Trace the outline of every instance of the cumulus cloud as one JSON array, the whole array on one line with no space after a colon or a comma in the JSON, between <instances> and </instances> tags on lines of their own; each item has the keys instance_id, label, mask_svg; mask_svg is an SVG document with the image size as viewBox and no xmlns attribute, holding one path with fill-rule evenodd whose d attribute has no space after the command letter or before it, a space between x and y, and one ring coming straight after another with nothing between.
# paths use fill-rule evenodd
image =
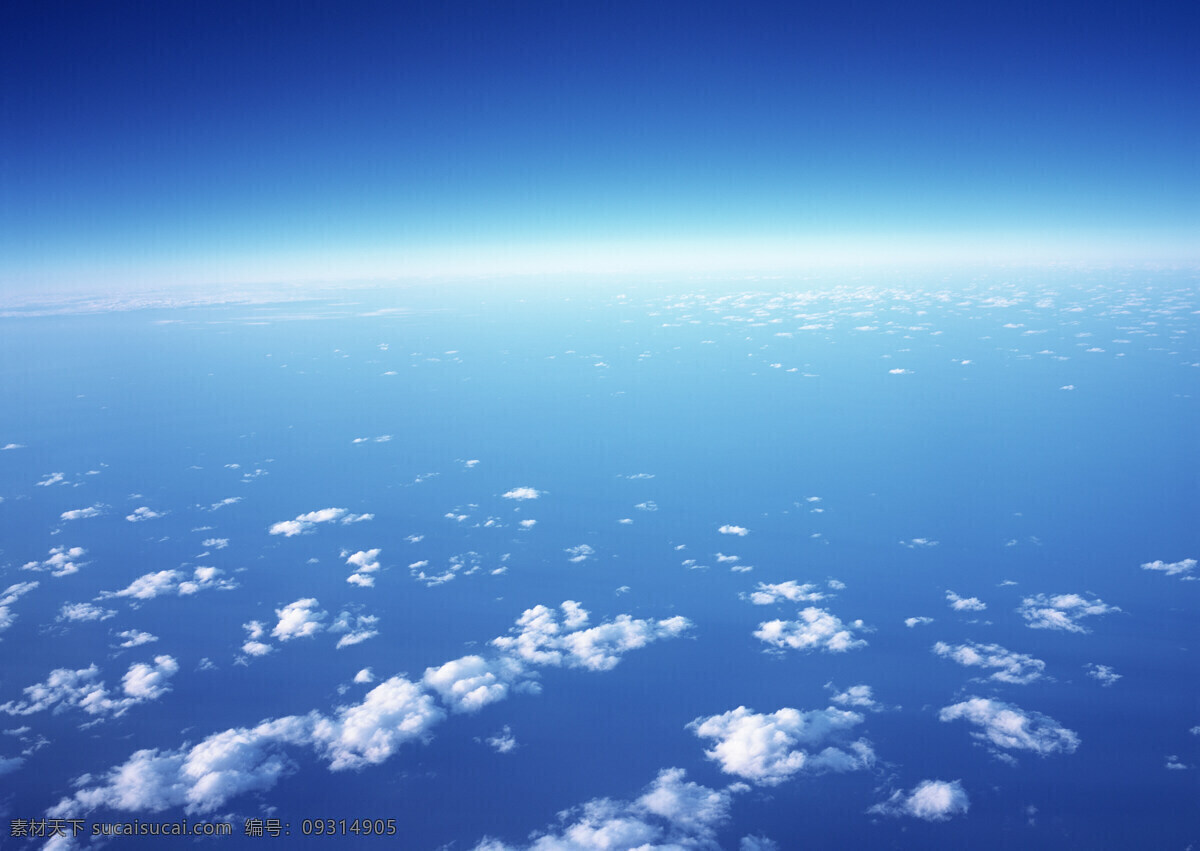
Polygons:
<instances>
[{"instance_id":1,"label":"cumulus cloud","mask_svg":"<svg viewBox=\"0 0 1200 851\"><path fill-rule=\"evenodd\" d=\"M64 621L79 622L102 621L116 616L116 610L106 609L91 603L83 602L81 603L64 603L61 608L56 620L60 622Z\"/></svg>"},{"instance_id":2,"label":"cumulus cloud","mask_svg":"<svg viewBox=\"0 0 1200 851\"><path fill-rule=\"evenodd\" d=\"M609 670L616 666L625 652L642 647L656 640L681 636L692 625L688 619L678 616L662 620L636 619L626 614L619 615L613 620L587 629L590 614L575 601L565 601L560 608L561 615L551 608L539 605L525 611L509 634L494 639L491 644L507 655L528 664L579 667L594 670Z\"/></svg>"},{"instance_id":3,"label":"cumulus cloud","mask_svg":"<svg viewBox=\"0 0 1200 851\"><path fill-rule=\"evenodd\" d=\"M976 597L964 598L950 590L946 590L946 598L951 608L957 611L981 611L987 608L986 604Z\"/></svg>"},{"instance_id":4,"label":"cumulus cloud","mask_svg":"<svg viewBox=\"0 0 1200 851\"><path fill-rule=\"evenodd\" d=\"M244 498L241 497L230 497L211 504L207 510L214 511L226 506L235 504L239 502Z\"/></svg>"},{"instance_id":5,"label":"cumulus cloud","mask_svg":"<svg viewBox=\"0 0 1200 851\"><path fill-rule=\"evenodd\" d=\"M585 543L577 546L568 548L564 550L571 557L567 560L574 563L582 562L595 553L593 548Z\"/></svg>"},{"instance_id":6,"label":"cumulus cloud","mask_svg":"<svg viewBox=\"0 0 1200 851\"><path fill-rule=\"evenodd\" d=\"M91 506L79 509L65 511L60 514L60 518L64 520L71 520L92 518L101 515L105 507L104 505L98 503Z\"/></svg>"},{"instance_id":7,"label":"cumulus cloud","mask_svg":"<svg viewBox=\"0 0 1200 851\"><path fill-rule=\"evenodd\" d=\"M276 609L277 622L270 635L283 641L312 636L326 628L323 622L328 613L319 609L319 604L316 598L302 598L286 605L281 609Z\"/></svg>"},{"instance_id":8,"label":"cumulus cloud","mask_svg":"<svg viewBox=\"0 0 1200 851\"><path fill-rule=\"evenodd\" d=\"M543 493L532 487L516 487L502 494L502 498L516 500L520 501L538 499Z\"/></svg>"},{"instance_id":9,"label":"cumulus cloud","mask_svg":"<svg viewBox=\"0 0 1200 851\"><path fill-rule=\"evenodd\" d=\"M302 514L291 520L278 522L269 527L269 534L290 537L309 532L318 524L338 522L344 525L374 519L374 514L353 514L342 508L328 508Z\"/></svg>"},{"instance_id":10,"label":"cumulus cloud","mask_svg":"<svg viewBox=\"0 0 1200 851\"><path fill-rule=\"evenodd\" d=\"M427 687L433 690L454 710L460 712L474 712L489 704L506 698L511 684L521 673L520 666L505 658L489 660L477 655L468 655L440 666L427 668L422 681Z\"/></svg>"},{"instance_id":11,"label":"cumulus cloud","mask_svg":"<svg viewBox=\"0 0 1200 851\"><path fill-rule=\"evenodd\" d=\"M1197 559L1189 558L1171 563L1166 563L1161 560L1158 560L1142 564L1140 568L1147 570L1161 572L1168 576L1174 576L1184 574L1188 574L1197 566Z\"/></svg>"},{"instance_id":12,"label":"cumulus cloud","mask_svg":"<svg viewBox=\"0 0 1200 851\"><path fill-rule=\"evenodd\" d=\"M40 584L37 580L9 585L0 595L0 633L12 626L16 619L16 615L12 611L12 606L20 597L36 588Z\"/></svg>"},{"instance_id":13,"label":"cumulus cloud","mask_svg":"<svg viewBox=\"0 0 1200 851\"><path fill-rule=\"evenodd\" d=\"M716 847L715 830L728 819L731 790L715 790L687 780L683 768L663 769L639 798L633 801L621 801L604 798L593 800L560 814L563 823L556 828L535 834L529 845L510 845L493 838L484 838L475 847L475 851L584 851L606 849L637 849L641 851L710 851Z\"/></svg>"},{"instance_id":14,"label":"cumulus cloud","mask_svg":"<svg viewBox=\"0 0 1200 851\"><path fill-rule=\"evenodd\" d=\"M247 640L242 646L242 652L252 656L262 656L270 653L273 648L270 644L261 641L265 634L265 626L257 619L242 625L247 634Z\"/></svg>"},{"instance_id":15,"label":"cumulus cloud","mask_svg":"<svg viewBox=\"0 0 1200 851\"><path fill-rule=\"evenodd\" d=\"M229 543L229 539L225 538L217 538L208 538L202 541L202 546L219 550L228 547Z\"/></svg>"},{"instance_id":16,"label":"cumulus cloud","mask_svg":"<svg viewBox=\"0 0 1200 851\"><path fill-rule=\"evenodd\" d=\"M917 616L915 617L910 617L905 619L904 623L908 628L912 628L918 625L926 625L935 621L933 618L925 616Z\"/></svg>"},{"instance_id":17,"label":"cumulus cloud","mask_svg":"<svg viewBox=\"0 0 1200 851\"><path fill-rule=\"evenodd\" d=\"M874 762L874 752L867 740L848 742L850 729L863 722L863 715L830 707L823 710L802 711L794 708L784 708L770 714L759 714L743 705L736 709L719 715L697 718L687 726L698 738L715 740L716 744L704 753L707 758L719 764L723 771L764 786L778 785L799 772L851 771L870 767Z\"/></svg>"},{"instance_id":18,"label":"cumulus cloud","mask_svg":"<svg viewBox=\"0 0 1200 851\"><path fill-rule=\"evenodd\" d=\"M799 612L800 620L794 621L777 620L761 623L753 635L762 641L776 648L790 648L800 650L820 650L828 652L842 652L866 646L867 640L855 637L855 630L867 630L862 620L845 623L829 611L814 607L808 607Z\"/></svg>"},{"instance_id":19,"label":"cumulus cloud","mask_svg":"<svg viewBox=\"0 0 1200 851\"><path fill-rule=\"evenodd\" d=\"M329 632L342 635L336 645L336 649L341 649L361 643L378 635L378 631L375 627L379 620L377 616L370 615L352 614L346 611L341 611L336 617L329 627Z\"/></svg>"},{"instance_id":20,"label":"cumulus cloud","mask_svg":"<svg viewBox=\"0 0 1200 851\"><path fill-rule=\"evenodd\" d=\"M123 639L119 645L122 648L131 648L158 641L158 637L150 633L131 629L117 633L117 638Z\"/></svg>"},{"instance_id":21,"label":"cumulus cloud","mask_svg":"<svg viewBox=\"0 0 1200 851\"><path fill-rule=\"evenodd\" d=\"M1084 666L1088 676L1098 680L1102 686L1110 687L1116 683L1123 675L1116 673L1111 666L1093 663L1089 663Z\"/></svg>"},{"instance_id":22,"label":"cumulus cloud","mask_svg":"<svg viewBox=\"0 0 1200 851\"><path fill-rule=\"evenodd\" d=\"M160 518L164 514L154 511L146 506L142 506L135 509L131 514L127 515L125 519L130 522L140 522L148 520Z\"/></svg>"},{"instance_id":23,"label":"cumulus cloud","mask_svg":"<svg viewBox=\"0 0 1200 851\"><path fill-rule=\"evenodd\" d=\"M869 685L861 684L850 687L844 691L840 692L831 683L827 683L825 687L835 692L830 699L833 703L843 707L852 707L869 711L883 711L884 707L873 698L873 690Z\"/></svg>"},{"instance_id":24,"label":"cumulus cloud","mask_svg":"<svg viewBox=\"0 0 1200 851\"><path fill-rule=\"evenodd\" d=\"M871 807L868 812L891 816L909 816L931 821L945 821L953 816L964 814L969 810L969 797L959 781L923 780L909 792L897 791L886 801Z\"/></svg>"},{"instance_id":25,"label":"cumulus cloud","mask_svg":"<svg viewBox=\"0 0 1200 851\"><path fill-rule=\"evenodd\" d=\"M719 527L718 531L722 534L733 535L741 537L748 535L750 530L745 527L727 524Z\"/></svg>"},{"instance_id":26,"label":"cumulus cloud","mask_svg":"<svg viewBox=\"0 0 1200 851\"><path fill-rule=\"evenodd\" d=\"M989 679L1012 684L1028 684L1040 678L1044 671L1045 665L1043 661L1026 654L1014 653L997 644L980 644L969 642L959 645L952 645L942 642L936 642L931 651L941 657L950 659L964 666L997 669L989 675Z\"/></svg>"},{"instance_id":27,"label":"cumulus cloud","mask_svg":"<svg viewBox=\"0 0 1200 851\"><path fill-rule=\"evenodd\" d=\"M374 578L372 574L378 571L381 567L378 557L381 551L378 547L367 551L358 551L347 556L346 550L342 552L347 564L355 569L347 578L347 582L364 587L370 587L374 585Z\"/></svg>"},{"instance_id":28,"label":"cumulus cloud","mask_svg":"<svg viewBox=\"0 0 1200 851\"><path fill-rule=\"evenodd\" d=\"M1053 753L1074 753L1080 742L1078 735L1047 716L1034 712L1028 712L1014 705L987 698L973 697L941 709L938 716L941 721L965 720L981 728L979 732L972 732L973 737L1005 749L1028 750L1043 756Z\"/></svg>"},{"instance_id":29,"label":"cumulus cloud","mask_svg":"<svg viewBox=\"0 0 1200 851\"><path fill-rule=\"evenodd\" d=\"M35 483L36 486L51 486L57 484L66 484L65 478L65 474L61 472L54 472L56 473L45 474L43 479Z\"/></svg>"},{"instance_id":30,"label":"cumulus cloud","mask_svg":"<svg viewBox=\"0 0 1200 851\"><path fill-rule=\"evenodd\" d=\"M309 748L335 771L385 762L405 743L428 739L432 729L447 716L433 695L443 693L451 706L488 703L497 693L491 687L529 664L551 664L605 671L617 663L622 652L658 639L677 636L691 624L681 616L658 621L633 620L627 614L595 627L586 627L590 616L579 604L568 600L557 612L539 606L526 611L510 634L493 642L500 656L481 665L469 656L428 670L429 686L396 675L369 690L362 701L338 708L331 715L318 712L266 720L254 727L229 729L208 736L196 745L170 749L137 751L124 763L103 774L82 777L74 794L47 810L47 816L58 818L80 817L100 808L156 812L180 806L189 814L214 812L236 795L270 789L295 767L288 755L288 746ZM647 812L665 810L688 794L690 785L677 784L679 796L662 795L656 803L646 802ZM283 620L286 630L305 635L312 617L298 614ZM135 672L129 687L148 695L154 691L153 681ZM315 612L316 600L299 600L293 613ZM354 676L355 683L370 683L374 678L367 668ZM253 622L247 626L252 638L263 635L263 625Z\"/></svg>"},{"instance_id":31,"label":"cumulus cloud","mask_svg":"<svg viewBox=\"0 0 1200 851\"><path fill-rule=\"evenodd\" d=\"M1081 633L1090 632L1087 628L1079 624L1079 620L1085 617L1121 611L1118 607L1106 604L1098 598L1089 599L1077 594L1049 595L1039 594L1034 596L1024 598L1021 606L1016 610L1028 621L1027 626L1034 629L1053 629Z\"/></svg>"},{"instance_id":32,"label":"cumulus cloud","mask_svg":"<svg viewBox=\"0 0 1200 851\"><path fill-rule=\"evenodd\" d=\"M487 739L485 742L497 752L504 754L509 753L516 749L518 743L509 726L505 725L502 730Z\"/></svg>"},{"instance_id":33,"label":"cumulus cloud","mask_svg":"<svg viewBox=\"0 0 1200 851\"><path fill-rule=\"evenodd\" d=\"M230 590L237 587L233 580L221 578L223 571L213 567L202 566L195 569L190 576L181 570L166 570L146 574L136 579L127 587L119 591L103 591L97 599L106 599L118 597L125 597L137 600L146 600L165 595L187 596L203 590L217 589Z\"/></svg>"},{"instance_id":34,"label":"cumulus cloud","mask_svg":"<svg viewBox=\"0 0 1200 851\"><path fill-rule=\"evenodd\" d=\"M25 699L21 701L10 701L0 706L0 710L11 715L28 715L52 709L57 713L69 708L78 708L91 715L119 717L136 704L155 699L170 690L168 681L179 669L175 659L168 655L154 657L153 664L137 663L130 666L122 680L123 696L113 696L100 678L100 670L95 664L80 670L54 669L43 682L24 688Z\"/></svg>"},{"instance_id":35,"label":"cumulus cloud","mask_svg":"<svg viewBox=\"0 0 1200 851\"><path fill-rule=\"evenodd\" d=\"M86 554L86 550L80 547L55 547L50 550L48 558L42 561L30 561L21 566L23 570L40 571L50 572L53 577L61 577L75 573L87 563L81 561L82 557Z\"/></svg>"},{"instance_id":36,"label":"cumulus cloud","mask_svg":"<svg viewBox=\"0 0 1200 851\"><path fill-rule=\"evenodd\" d=\"M792 602L814 602L824 599L826 595L816 590L817 586L812 584L800 584L794 580L789 580L779 584L758 583L755 591L741 595L743 599L747 599L755 605L769 605L781 600L786 600Z\"/></svg>"}]
</instances>

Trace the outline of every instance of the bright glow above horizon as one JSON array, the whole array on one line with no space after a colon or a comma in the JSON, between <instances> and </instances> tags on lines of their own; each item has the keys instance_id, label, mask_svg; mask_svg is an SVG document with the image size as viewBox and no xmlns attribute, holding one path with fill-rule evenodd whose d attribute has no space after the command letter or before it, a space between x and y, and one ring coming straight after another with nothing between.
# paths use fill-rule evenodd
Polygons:
<instances>
[{"instance_id":1,"label":"bright glow above horizon","mask_svg":"<svg viewBox=\"0 0 1200 851\"><path fill-rule=\"evenodd\" d=\"M152 7L58 8L41 4L5 11L2 23L5 203L0 209L0 298L28 290L104 291L182 286L450 275L742 272L906 263L1200 263L1200 181L1193 148L1200 122L1191 100L1200 79L1189 38L1197 14L1189 9L1068 4L1036 9L866 3L845 10L762 3L739 9L715 4L604 5L533 3L516 9L378 4L297 9L283 21L265 7L185 2Z\"/></svg>"}]
</instances>

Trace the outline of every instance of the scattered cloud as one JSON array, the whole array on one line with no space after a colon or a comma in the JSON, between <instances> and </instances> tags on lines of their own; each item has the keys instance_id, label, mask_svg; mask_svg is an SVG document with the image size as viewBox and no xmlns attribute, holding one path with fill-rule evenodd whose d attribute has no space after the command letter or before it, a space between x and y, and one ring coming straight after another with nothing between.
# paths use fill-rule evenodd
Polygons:
<instances>
[{"instance_id":1,"label":"scattered cloud","mask_svg":"<svg viewBox=\"0 0 1200 851\"><path fill-rule=\"evenodd\" d=\"M220 550L229 546L229 538L208 538L202 541L202 546L208 548Z\"/></svg>"},{"instance_id":2,"label":"scattered cloud","mask_svg":"<svg viewBox=\"0 0 1200 851\"><path fill-rule=\"evenodd\" d=\"M346 563L356 569L347 578L347 582L364 587L370 587L374 585L374 579L373 574L379 570L381 566L378 557L381 551L378 547L367 551L358 551L347 556L347 551L343 551L341 555L346 558Z\"/></svg>"},{"instance_id":3,"label":"scattered cloud","mask_svg":"<svg viewBox=\"0 0 1200 851\"><path fill-rule=\"evenodd\" d=\"M594 550L590 545L582 544L577 546L567 548L564 550L570 557L568 560L573 563L579 563L584 561L589 557L594 554Z\"/></svg>"},{"instance_id":4,"label":"scattered cloud","mask_svg":"<svg viewBox=\"0 0 1200 851\"><path fill-rule=\"evenodd\" d=\"M21 702L10 701L0 705L0 710L11 715L28 715L52 709L57 713L69 708L78 708L91 715L118 717L136 704L155 699L170 690L169 680L179 669L175 659L167 654L154 657L153 664L139 663L132 664L121 680L123 696L114 697L100 680L100 670L95 664L81 670L54 669L45 681L22 689L25 697Z\"/></svg>"},{"instance_id":5,"label":"scattered cloud","mask_svg":"<svg viewBox=\"0 0 1200 851\"><path fill-rule=\"evenodd\" d=\"M923 780L909 792L897 791L886 801L871 807L867 812L890 816L909 816L935 822L945 821L954 816L965 814L969 808L969 797L959 781Z\"/></svg>"},{"instance_id":6,"label":"scattered cloud","mask_svg":"<svg viewBox=\"0 0 1200 851\"><path fill-rule=\"evenodd\" d=\"M1150 562L1141 564L1141 569L1161 572L1168 576L1172 576L1188 574L1197 566L1197 560L1193 558L1189 558L1171 563L1166 563L1161 560L1157 560Z\"/></svg>"},{"instance_id":7,"label":"scattered cloud","mask_svg":"<svg viewBox=\"0 0 1200 851\"><path fill-rule=\"evenodd\" d=\"M1084 666L1088 676L1098 680L1102 686L1109 687L1115 684L1117 680L1121 679L1123 675L1116 673L1110 666L1092 663L1089 663Z\"/></svg>"},{"instance_id":8,"label":"scattered cloud","mask_svg":"<svg viewBox=\"0 0 1200 851\"><path fill-rule=\"evenodd\" d=\"M983 611L988 607L977 597L964 598L950 590L946 590L946 598L951 608L957 611Z\"/></svg>"},{"instance_id":9,"label":"scattered cloud","mask_svg":"<svg viewBox=\"0 0 1200 851\"><path fill-rule=\"evenodd\" d=\"M101 515L105 509L104 505L98 503L89 507L65 511L61 513L60 518L64 520L72 520L92 518Z\"/></svg>"},{"instance_id":10,"label":"scattered cloud","mask_svg":"<svg viewBox=\"0 0 1200 851\"><path fill-rule=\"evenodd\" d=\"M122 648L131 648L159 641L158 637L150 633L131 629L117 633L117 638L123 639L119 645Z\"/></svg>"},{"instance_id":11,"label":"scattered cloud","mask_svg":"<svg viewBox=\"0 0 1200 851\"><path fill-rule=\"evenodd\" d=\"M191 576L180 570L166 570L146 574L134 580L129 586L119 591L103 591L96 599L106 599L118 597L126 597L138 600L146 600L165 595L187 596L203 590L215 589L230 590L236 587L236 583L232 580L220 578L224 572L214 567L196 567Z\"/></svg>"},{"instance_id":12,"label":"scattered cloud","mask_svg":"<svg viewBox=\"0 0 1200 851\"><path fill-rule=\"evenodd\" d=\"M786 707L770 714L760 714L742 705L736 709L719 715L697 718L687 726L698 738L715 740L716 744L704 753L707 758L719 764L723 771L764 786L778 785L799 772L849 771L869 768L874 762L874 753L866 739L846 743L849 730L863 721L863 715L830 707L823 710L803 711Z\"/></svg>"},{"instance_id":13,"label":"scattered cloud","mask_svg":"<svg viewBox=\"0 0 1200 851\"><path fill-rule=\"evenodd\" d=\"M374 514L353 514L342 508L327 508L299 515L293 520L278 522L269 527L269 534L290 537L309 532L318 524L338 522L344 525L374 519Z\"/></svg>"},{"instance_id":14,"label":"scattered cloud","mask_svg":"<svg viewBox=\"0 0 1200 851\"><path fill-rule=\"evenodd\" d=\"M728 817L732 792L728 789L718 791L686 780L686 772L678 767L661 770L655 780L636 801L618 801L607 798L595 799L560 814L561 826L534 835L530 845L510 845L487 836L475 846L474 851L598 851L602 849L638 849L642 851L698 851L716 848L715 831Z\"/></svg>"},{"instance_id":15,"label":"scattered cloud","mask_svg":"<svg viewBox=\"0 0 1200 851\"><path fill-rule=\"evenodd\" d=\"M755 605L770 605L783 599L794 603L805 602L815 602L824 599L826 595L816 590L817 586L812 584L798 584L794 579L777 584L758 583L755 591L741 595L743 599L747 599Z\"/></svg>"},{"instance_id":16,"label":"scattered cloud","mask_svg":"<svg viewBox=\"0 0 1200 851\"><path fill-rule=\"evenodd\" d=\"M855 637L854 630L867 630L862 620L845 623L827 610L814 607L809 607L799 612L800 621L775 620L761 623L753 635L760 640L777 648L788 647L799 650L819 649L828 652L842 652L866 646L867 640Z\"/></svg>"},{"instance_id":17,"label":"scattered cloud","mask_svg":"<svg viewBox=\"0 0 1200 851\"><path fill-rule=\"evenodd\" d=\"M922 548L932 548L939 545L939 541L926 538L913 538L906 541L903 540L899 542L901 545L911 549Z\"/></svg>"},{"instance_id":18,"label":"scattered cloud","mask_svg":"<svg viewBox=\"0 0 1200 851\"><path fill-rule=\"evenodd\" d=\"M23 570L40 571L50 572L53 577L61 577L75 573L87 563L79 561L86 554L86 550L80 547L54 547L49 552L49 557L43 561L30 561L21 566Z\"/></svg>"},{"instance_id":19,"label":"scattered cloud","mask_svg":"<svg viewBox=\"0 0 1200 851\"><path fill-rule=\"evenodd\" d=\"M242 501L243 497L230 497L214 503L209 506L209 511L215 511L223 507L235 504Z\"/></svg>"},{"instance_id":20,"label":"scattered cloud","mask_svg":"<svg viewBox=\"0 0 1200 851\"><path fill-rule=\"evenodd\" d=\"M518 747L518 743L509 726L505 725L502 730L487 739L485 742L497 752L503 754L510 753Z\"/></svg>"},{"instance_id":21,"label":"scattered cloud","mask_svg":"<svg viewBox=\"0 0 1200 851\"><path fill-rule=\"evenodd\" d=\"M971 733L973 737L1004 749L1028 750L1043 756L1053 753L1074 753L1080 742L1078 735L1047 716L1034 712L1027 712L1014 705L987 698L971 697L964 701L942 708L939 713L939 719L944 722L965 720L981 728L979 732Z\"/></svg>"},{"instance_id":22,"label":"scattered cloud","mask_svg":"<svg viewBox=\"0 0 1200 851\"><path fill-rule=\"evenodd\" d=\"M1039 594L1023 599L1022 604L1017 610L1028 622L1027 626L1034 629L1051 629L1082 633L1090 632L1087 628L1078 623L1081 618L1121 611L1118 607L1106 604L1098 598L1089 599L1077 594L1049 595Z\"/></svg>"},{"instance_id":23,"label":"scattered cloud","mask_svg":"<svg viewBox=\"0 0 1200 851\"><path fill-rule=\"evenodd\" d=\"M835 686L831 683L826 683L826 688L834 692L830 699L833 703L843 707L851 707L868 711L878 712L884 710L884 706L874 699L872 689L869 685L861 684L850 687L844 691L838 692Z\"/></svg>"},{"instance_id":24,"label":"scattered cloud","mask_svg":"<svg viewBox=\"0 0 1200 851\"><path fill-rule=\"evenodd\" d=\"M140 522L148 520L160 518L163 514L155 511L146 506L141 506L125 517L128 522Z\"/></svg>"},{"instance_id":25,"label":"scattered cloud","mask_svg":"<svg viewBox=\"0 0 1200 851\"><path fill-rule=\"evenodd\" d=\"M64 473L60 472L54 472L56 473L45 474L43 479L35 483L35 486L51 486L57 484L67 484Z\"/></svg>"},{"instance_id":26,"label":"scattered cloud","mask_svg":"<svg viewBox=\"0 0 1200 851\"><path fill-rule=\"evenodd\" d=\"M522 672L521 667L508 659L489 660L477 655L468 655L440 666L426 669L422 683L437 693L456 712L474 712L489 704L506 698L511 684Z\"/></svg>"},{"instance_id":27,"label":"scattered cloud","mask_svg":"<svg viewBox=\"0 0 1200 851\"><path fill-rule=\"evenodd\" d=\"M679 637L691 627L691 621L681 616L661 620L635 619L626 614L618 615L614 620L592 627L586 627L591 615L575 601L565 601L560 608L561 616L552 609L541 604L525 611L509 634L492 640L492 645L511 657L530 664L588 668L592 670L609 670L616 666L624 653L660 639Z\"/></svg>"},{"instance_id":28,"label":"scattered cloud","mask_svg":"<svg viewBox=\"0 0 1200 851\"><path fill-rule=\"evenodd\" d=\"M310 637L325 629L324 620L328 613L319 609L319 604L316 598L302 598L288 604L281 609L275 610L278 621L270 634L282 641Z\"/></svg>"},{"instance_id":29,"label":"scattered cloud","mask_svg":"<svg viewBox=\"0 0 1200 851\"><path fill-rule=\"evenodd\" d=\"M733 535L741 537L748 535L750 530L745 527L727 524L719 527L718 531L722 534Z\"/></svg>"},{"instance_id":30,"label":"scattered cloud","mask_svg":"<svg viewBox=\"0 0 1200 851\"><path fill-rule=\"evenodd\" d=\"M917 616L906 618L904 622L907 628L912 628L918 625L926 625L935 622L933 618L925 616Z\"/></svg>"},{"instance_id":31,"label":"scattered cloud","mask_svg":"<svg viewBox=\"0 0 1200 851\"><path fill-rule=\"evenodd\" d=\"M502 498L521 501L528 500L537 499L541 496L543 492L531 487L516 487L502 494Z\"/></svg>"},{"instance_id":32,"label":"scattered cloud","mask_svg":"<svg viewBox=\"0 0 1200 851\"><path fill-rule=\"evenodd\" d=\"M343 610L335 618L328 629L329 633L342 634L336 645L336 649L341 649L361 643L378 635L378 631L375 627L379 620L378 616L354 614Z\"/></svg>"},{"instance_id":33,"label":"scattered cloud","mask_svg":"<svg viewBox=\"0 0 1200 851\"><path fill-rule=\"evenodd\" d=\"M113 617L117 614L115 610L105 609L92 603L83 602L81 603L64 603L56 619L57 621L86 622L106 620Z\"/></svg>"},{"instance_id":34,"label":"scattered cloud","mask_svg":"<svg viewBox=\"0 0 1200 851\"><path fill-rule=\"evenodd\" d=\"M969 642L959 645L951 645L938 641L932 648L933 653L967 667L980 667L997 669L988 676L992 680L1013 684L1028 684L1040 678L1043 674L1045 665L1043 661L1026 654L1014 653L997 644L980 644Z\"/></svg>"}]
</instances>

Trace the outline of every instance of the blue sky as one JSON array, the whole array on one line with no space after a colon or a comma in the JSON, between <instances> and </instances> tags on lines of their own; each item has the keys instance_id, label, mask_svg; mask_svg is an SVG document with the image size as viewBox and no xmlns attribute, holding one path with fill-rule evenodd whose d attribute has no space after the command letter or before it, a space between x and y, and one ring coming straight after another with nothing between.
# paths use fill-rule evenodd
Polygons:
<instances>
[{"instance_id":1,"label":"blue sky","mask_svg":"<svg viewBox=\"0 0 1200 851\"><path fill-rule=\"evenodd\" d=\"M80 289L462 273L771 267L903 259L1195 262L1200 217L1196 95L1200 72L1192 41L1198 14L1190 4L896 4L526 3L350 4L127 3L91 4L7 3L0 16L0 102L5 130L0 146L0 289Z\"/></svg>"}]
</instances>

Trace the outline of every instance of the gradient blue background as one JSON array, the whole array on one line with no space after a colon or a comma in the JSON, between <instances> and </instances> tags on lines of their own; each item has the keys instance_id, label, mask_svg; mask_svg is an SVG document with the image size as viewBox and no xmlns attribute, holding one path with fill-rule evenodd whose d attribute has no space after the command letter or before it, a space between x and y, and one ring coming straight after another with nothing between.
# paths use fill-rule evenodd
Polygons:
<instances>
[{"instance_id":1,"label":"gradient blue background","mask_svg":"<svg viewBox=\"0 0 1200 851\"><path fill-rule=\"evenodd\" d=\"M0 176L0 287L96 289L232 282L386 277L416 274L770 267L915 259L1195 262L1200 234L1197 8L1191 3L776 3L198 3L9 3L0 12Z\"/></svg>"}]
</instances>

